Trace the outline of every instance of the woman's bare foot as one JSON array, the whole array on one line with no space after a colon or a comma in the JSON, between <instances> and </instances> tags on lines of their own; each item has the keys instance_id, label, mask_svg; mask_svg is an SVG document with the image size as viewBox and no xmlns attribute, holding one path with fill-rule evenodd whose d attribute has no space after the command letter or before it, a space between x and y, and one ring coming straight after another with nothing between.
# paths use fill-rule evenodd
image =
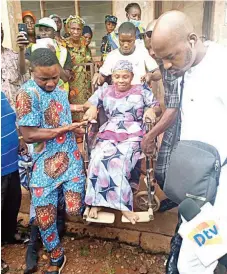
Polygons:
<instances>
[{"instance_id":1,"label":"woman's bare foot","mask_svg":"<svg viewBox=\"0 0 227 274\"><path fill-rule=\"evenodd\" d=\"M139 220L139 216L137 216L134 212L128 211L122 211L123 216L124 216L133 224L137 224L135 223Z\"/></svg>"},{"instance_id":2,"label":"woman's bare foot","mask_svg":"<svg viewBox=\"0 0 227 274\"><path fill-rule=\"evenodd\" d=\"M91 218L97 219L98 217L98 213L101 209L101 207L91 207L90 212L89 210L89 215L87 215Z\"/></svg>"}]
</instances>

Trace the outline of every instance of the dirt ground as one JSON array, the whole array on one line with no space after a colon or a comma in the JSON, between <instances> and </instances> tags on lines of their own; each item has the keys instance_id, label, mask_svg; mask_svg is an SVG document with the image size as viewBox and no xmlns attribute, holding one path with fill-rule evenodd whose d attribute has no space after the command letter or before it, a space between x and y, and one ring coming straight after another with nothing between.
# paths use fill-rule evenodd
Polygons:
<instances>
[{"instance_id":1,"label":"dirt ground","mask_svg":"<svg viewBox=\"0 0 227 274\"><path fill-rule=\"evenodd\" d=\"M165 274L165 266L166 256L162 255L153 255L144 253L138 248L120 244L116 242L107 242L99 240L87 238L81 239L77 239L65 236L63 240L63 245L65 249L67 258L67 262L62 273L65 274L74 274L78 273L85 274L134 274L138 273L145 274ZM7 245L2 248L2 257L10 267L9 274L18 273L23 273L23 269L25 268L25 259L26 245ZM48 254L42 247L40 251L39 268L39 274L43 271L48 264Z\"/></svg>"}]
</instances>

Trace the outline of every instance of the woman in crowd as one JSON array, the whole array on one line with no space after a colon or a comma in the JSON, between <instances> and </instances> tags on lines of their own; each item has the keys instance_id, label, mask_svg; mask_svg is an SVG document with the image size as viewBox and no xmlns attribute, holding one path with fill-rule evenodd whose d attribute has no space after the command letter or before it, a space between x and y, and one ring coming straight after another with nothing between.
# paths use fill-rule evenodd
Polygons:
<instances>
[{"instance_id":1,"label":"woman in crowd","mask_svg":"<svg viewBox=\"0 0 227 274\"><path fill-rule=\"evenodd\" d=\"M74 79L70 83L70 87L69 100L71 104L84 104L91 95L91 79L90 72L86 72L86 67L79 65L91 61L91 56L88 52L86 45L86 41L82 34L84 23L83 19L78 16L70 16L67 20L66 24L69 31L70 37L65 39L65 43L63 44L67 49L70 53L73 65L72 71L74 75ZM73 121L80 121L82 118L82 114L73 113ZM78 139L77 141L83 141Z\"/></svg>"},{"instance_id":2,"label":"woman in crowd","mask_svg":"<svg viewBox=\"0 0 227 274\"><path fill-rule=\"evenodd\" d=\"M100 52L101 50L102 56L102 61L104 61L105 60L108 53L115 49L119 47L118 37L115 32L115 30L117 23L117 17L110 15L106 15L105 18L105 23L107 34L102 38L101 47Z\"/></svg>"},{"instance_id":3,"label":"woman in crowd","mask_svg":"<svg viewBox=\"0 0 227 274\"><path fill-rule=\"evenodd\" d=\"M90 44L92 39L93 35L92 29L88 26L84 26L82 34L85 39L85 44L87 51L87 53L90 57L91 55L91 51L89 47Z\"/></svg>"},{"instance_id":4,"label":"woman in crowd","mask_svg":"<svg viewBox=\"0 0 227 274\"><path fill-rule=\"evenodd\" d=\"M35 43L36 43L35 30L35 26L36 18L32 12L30 11L24 11L23 13L22 11L22 16L23 24L24 22L27 26L28 35L28 39L30 43L29 45L31 45Z\"/></svg>"},{"instance_id":5,"label":"woman in crowd","mask_svg":"<svg viewBox=\"0 0 227 274\"><path fill-rule=\"evenodd\" d=\"M127 5L125 9L127 20L128 18L128 21L134 24L136 28L136 39L142 39L143 33L144 35L145 29L142 27L141 22L141 9L138 3L131 3Z\"/></svg>"},{"instance_id":6,"label":"woman in crowd","mask_svg":"<svg viewBox=\"0 0 227 274\"><path fill-rule=\"evenodd\" d=\"M89 99L84 105L84 109L88 109L85 114L84 119L92 120L97 118L97 110L102 106L108 119L106 123L102 125L97 136L96 144L91 153L91 158L88 170L87 190L85 200L86 204L92 207L88 216L92 218L97 218L97 212L103 207L107 207L123 211L122 214L134 224L135 224L139 217L133 212L133 193L129 182L131 170L134 168L141 154L141 141L144 133L142 120L145 107L150 107L154 105L153 96L151 90L146 90L140 85L131 85L133 77L133 64L126 60L120 60L115 65L112 76L113 85L106 87L100 87Z\"/></svg>"}]
</instances>

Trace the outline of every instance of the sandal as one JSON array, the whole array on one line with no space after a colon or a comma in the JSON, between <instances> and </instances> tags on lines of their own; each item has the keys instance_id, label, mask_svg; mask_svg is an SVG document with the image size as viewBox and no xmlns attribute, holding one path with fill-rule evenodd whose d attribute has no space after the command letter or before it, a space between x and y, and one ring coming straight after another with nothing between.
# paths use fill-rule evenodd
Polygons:
<instances>
[{"instance_id":1,"label":"sandal","mask_svg":"<svg viewBox=\"0 0 227 274\"><path fill-rule=\"evenodd\" d=\"M9 267L5 262L5 261L1 259L1 274L4 274L8 272L9 268Z\"/></svg>"},{"instance_id":2,"label":"sandal","mask_svg":"<svg viewBox=\"0 0 227 274\"><path fill-rule=\"evenodd\" d=\"M47 274L60 274L64 267L66 262L66 257L65 254L61 260L57 262L52 262L51 260L50 264L51 266L55 266L59 267L59 269L54 271L46 271L42 273Z\"/></svg>"}]
</instances>

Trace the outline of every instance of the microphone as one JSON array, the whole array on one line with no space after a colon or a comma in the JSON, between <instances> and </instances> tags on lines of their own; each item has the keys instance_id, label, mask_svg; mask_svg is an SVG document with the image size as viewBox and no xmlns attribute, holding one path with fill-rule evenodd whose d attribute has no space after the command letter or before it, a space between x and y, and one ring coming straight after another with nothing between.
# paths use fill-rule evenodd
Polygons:
<instances>
[{"instance_id":1,"label":"microphone","mask_svg":"<svg viewBox=\"0 0 227 274\"><path fill-rule=\"evenodd\" d=\"M207 206L213 209L213 207L208 203L201 208L195 203L195 201L190 198L186 198L183 202L182 201L178 208L179 212L184 219L188 222L192 221L195 218L202 220L202 222L200 221L201 225L196 225L197 232L199 232L198 226L199 227L205 227L204 223L205 224L209 222L206 220L211 220L215 219L211 216L213 214L208 214L208 218L198 218L202 215L203 211L203 208L208 204L210 206ZM203 233L200 233L194 234L193 238L196 243L201 247L206 245L206 242L213 240L215 237L212 236L218 236L218 224L217 226L215 222L212 222L213 226L211 229L209 228L205 230L204 228ZM217 259L218 259L219 263L227 267L227 254L223 256L223 252ZM219 238L219 243L223 242ZM227 249L227 247L225 247L225 252ZM213 233L214 235L211 234Z\"/></svg>"}]
</instances>

